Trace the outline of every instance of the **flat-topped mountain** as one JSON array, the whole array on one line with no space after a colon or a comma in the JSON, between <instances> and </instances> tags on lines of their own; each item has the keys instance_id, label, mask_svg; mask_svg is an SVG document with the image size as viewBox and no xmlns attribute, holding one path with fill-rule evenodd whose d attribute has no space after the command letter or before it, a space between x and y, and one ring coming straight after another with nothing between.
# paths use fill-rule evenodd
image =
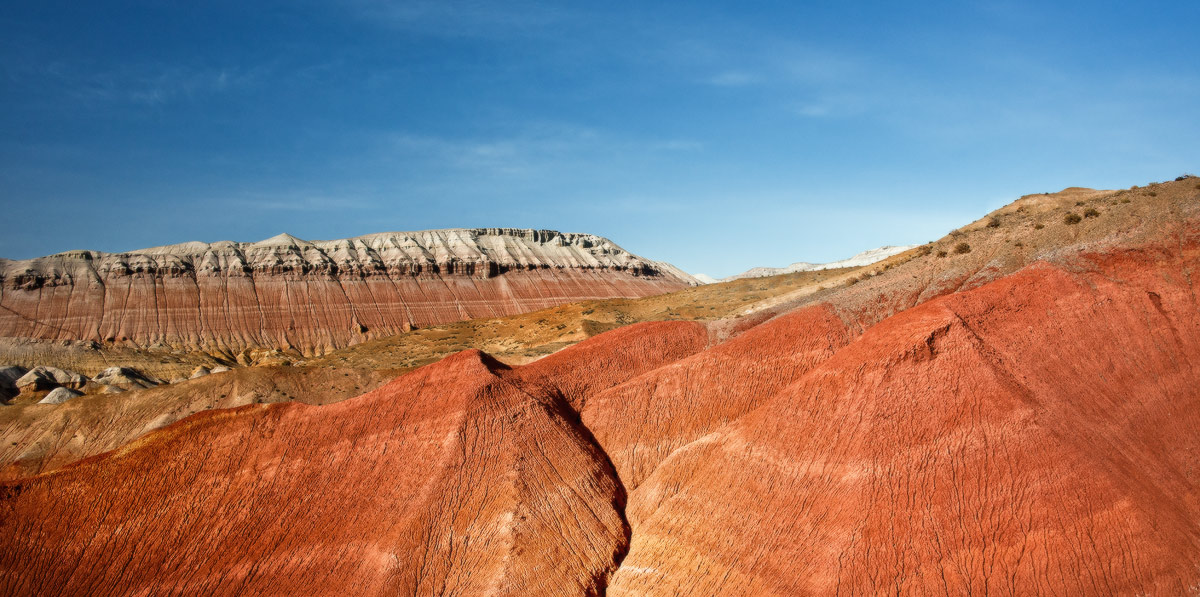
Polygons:
<instances>
[{"instance_id":1,"label":"flat-topped mountain","mask_svg":"<svg viewBox=\"0 0 1200 597\"><path fill-rule=\"evenodd\" d=\"M600 236L542 230L489 228L380 233L333 241L306 241L284 234L259 242L192 242L121 253L74 251L22 261L0 260L0 337L90 341L146 347L171 347L233 355L249 348L273 348L311 355L412 328L470 318L514 314L578 300L646 296L684 288L696 281L673 266L639 257Z\"/></svg>"}]
</instances>

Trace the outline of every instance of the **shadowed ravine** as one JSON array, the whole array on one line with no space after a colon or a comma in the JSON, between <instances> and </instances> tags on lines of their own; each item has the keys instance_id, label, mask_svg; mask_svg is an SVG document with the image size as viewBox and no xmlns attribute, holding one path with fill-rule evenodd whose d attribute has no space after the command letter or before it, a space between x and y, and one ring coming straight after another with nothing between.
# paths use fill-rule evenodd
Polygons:
<instances>
[{"instance_id":1,"label":"shadowed ravine","mask_svg":"<svg viewBox=\"0 0 1200 597\"><path fill-rule=\"evenodd\" d=\"M557 395L553 401L559 415L571 424L593 449L604 471L613 481L615 491L612 496L611 505L614 511L621 521L623 530L623 540L617 543L611 568L595 579L595 596L605 596L612 576L620 567L628 552L632 536L632 531L626 516L628 497L626 489L608 455L599 444L592 433L583 423L579 415L561 395Z\"/></svg>"}]
</instances>

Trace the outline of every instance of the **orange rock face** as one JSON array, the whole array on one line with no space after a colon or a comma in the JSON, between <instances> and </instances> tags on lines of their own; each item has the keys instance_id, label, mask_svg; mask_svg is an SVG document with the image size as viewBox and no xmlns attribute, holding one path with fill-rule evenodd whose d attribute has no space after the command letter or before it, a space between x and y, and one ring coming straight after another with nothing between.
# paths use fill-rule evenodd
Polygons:
<instances>
[{"instance_id":1,"label":"orange rock face","mask_svg":"<svg viewBox=\"0 0 1200 597\"><path fill-rule=\"evenodd\" d=\"M467 351L420 369L360 398L322 407L286 404L204 412L120 449L62 470L1 486L0 523L9 552L0 554L0 594L185 592L196 594L415 594L576 595L600 593L628 542L624 491L611 466L564 399L533 371L513 372L479 351ZM621 371L645 371L704 347L704 329L695 323L650 323L619 331L620 342L598 347L610 355L589 365L595 379L572 394L581 399L621 379ZM659 349L662 357L622 358L622 348L639 345Z\"/></svg>"},{"instance_id":2,"label":"orange rock face","mask_svg":"<svg viewBox=\"0 0 1200 597\"><path fill-rule=\"evenodd\" d=\"M347 240L307 242L284 235L257 243L188 243L118 255L83 251L18 262L0 261L0 337L107 342L143 347L165 346L233 355L250 347L292 349L306 355L318 354L371 338L395 334L421 326L475 318L514 314L587 299L649 296L688 287L692 280L672 267L638 258L603 237L532 230L482 229L379 234Z\"/></svg>"},{"instance_id":3,"label":"orange rock face","mask_svg":"<svg viewBox=\"0 0 1200 597\"><path fill-rule=\"evenodd\" d=\"M579 594L602 580L626 536L618 505L625 499L599 451L559 416L553 404L531 398L497 375L498 364L480 353L464 353L417 372L360 399L320 408L297 406L252 407L196 416L132 447L53 475L6 488L9 500L3 517L21 556L3 559L5 594L186 592L194 594L370 594L386 592L435 594L534 593L557 586L566 594ZM46 551L52 541L61 552Z\"/></svg>"},{"instance_id":4,"label":"orange rock face","mask_svg":"<svg viewBox=\"0 0 1200 597\"><path fill-rule=\"evenodd\" d=\"M337 404L252 406L195 415L121 448L58 470L0 485L0 594L97 593L508 595L1028 595L1190 594L1200 585L1200 313L1192 278L1200 263L1200 236L1190 232L1162 243L1044 262L884 317L864 331L830 303L803 307L754 325L719 344L700 323L645 323L606 333L523 367L510 369L474 350L414 371L369 394Z\"/></svg>"},{"instance_id":5,"label":"orange rock face","mask_svg":"<svg viewBox=\"0 0 1200 597\"><path fill-rule=\"evenodd\" d=\"M1150 250L1096 258L1091 272L1074 274L1042 264L974 290L939 299L884 320L740 419L670 454L630 495L631 550L612 579L609 595L990 594L1185 594L1196 589L1200 556L1200 402L1200 313L1188 275L1200 262L1195 241L1181 251ZM619 451L611 453L618 471L628 467Z\"/></svg>"}]
</instances>

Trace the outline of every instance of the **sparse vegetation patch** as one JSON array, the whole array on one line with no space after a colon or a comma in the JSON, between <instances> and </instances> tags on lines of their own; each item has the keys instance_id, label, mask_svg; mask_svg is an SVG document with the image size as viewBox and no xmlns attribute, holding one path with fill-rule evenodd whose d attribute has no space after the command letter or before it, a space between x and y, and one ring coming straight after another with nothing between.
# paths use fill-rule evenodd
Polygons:
<instances>
[{"instance_id":1,"label":"sparse vegetation patch","mask_svg":"<svg viewBox=\"0 0 1200 597\"><path fill-rule=\"evenodd\" d=\"M1082 219L1080 215L1073 213L1067 213L1064 217L1064 223L1068 225L1073 225L1079 223Z\"/></svg>"},{"instance_id":2,"label":"sparse vegetation patch","mask_svg":"<svg viewBox=\"0 0 1200 597\"><path fill-rule=\"evenodd\" d=\"M963 242L956 245L954 250L956 254L965 254L970 253L972 249L968 243Z\"/></svg>"},{"instance_id":3,"label":"sparse vegetation patch","mask_svg":"<svg viewBox=\"0 0 1200 597\"><path fill-rule=\"evenodd\" d=\"M1089 218L1098 217L1101 213L1096 209L1092 208L1088 208L1088 209L1084 211L1083 216Z\"/></svg>"}]
</instances>

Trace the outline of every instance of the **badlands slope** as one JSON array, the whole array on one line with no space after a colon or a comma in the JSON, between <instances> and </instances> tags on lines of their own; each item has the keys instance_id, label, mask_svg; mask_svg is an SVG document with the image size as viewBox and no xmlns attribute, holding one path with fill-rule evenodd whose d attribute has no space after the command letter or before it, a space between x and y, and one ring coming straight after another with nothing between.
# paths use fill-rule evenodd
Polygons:
<instances>
[{"instance_id":1,"label":"badlands slope","mask_svg":"<svg viewBox=\"0 0 1200 597\"><path fill-rule=\"evenodd\" d=\"M409 373L366 395L325 406L268 404L199 413L110 452L0 485L0 594L40 594L773 595L1027 595L1188 595L1200 582L1200 306L1193 280L1200 261L1200 180L1187 179L1119 192L1079 189L1026 197L941 239L843 277L765 297L725 320L647 322L609 331L525 365L510 367L477 350L464 351Z\"/></svg>"},{"instance_id":2,"label":"badlands slope","mask_svg":"<svg viewBox=\"0 0 1200 597\"><path fill-rule=\"evenodd\" d=\"M413 232L382 233L335 241L304 241L285 234L256 243L187 243L116 254L80 250L24 261L0 260L0 338L83 341L137 348L191 349L233 359L248 348L280 349L308 356L417 327L479 317L513 314L585 299L646 296L684 288L696 281L668 265L645 260L598 236L539 230L493 229L456 229Z\"/></svg>"},{"instance_id":3,"label":"badlands slope","mask_svg":"<svg viewBox=\"0 0 1200 597\"><path fill-rule=\"evenodd\" d=\"M699 287L643 299L614 299L573 303L521 315L456 322L369 341L289 366L246 366L168 385L113 394L100 393L77 398L62 406L38 404L45 394L19 395L0 408L0 479L13 479L50 470L120 447L149 432L199 412L258 403L299 402L307 404L327 404L362 394L409 370L467 349L483 350L509 364L529 362L600 333L637 322L675 320L712 322L714 329L724 326L719 320L753 309L755 305L797 291L842 283L858 270L807 273ZM196 366L183 362L157 362L176 355L100 349L38 355L51 363L89 375L115 361L146 370L165 369L185 376Z\"/></svg>"}]
</instances>

